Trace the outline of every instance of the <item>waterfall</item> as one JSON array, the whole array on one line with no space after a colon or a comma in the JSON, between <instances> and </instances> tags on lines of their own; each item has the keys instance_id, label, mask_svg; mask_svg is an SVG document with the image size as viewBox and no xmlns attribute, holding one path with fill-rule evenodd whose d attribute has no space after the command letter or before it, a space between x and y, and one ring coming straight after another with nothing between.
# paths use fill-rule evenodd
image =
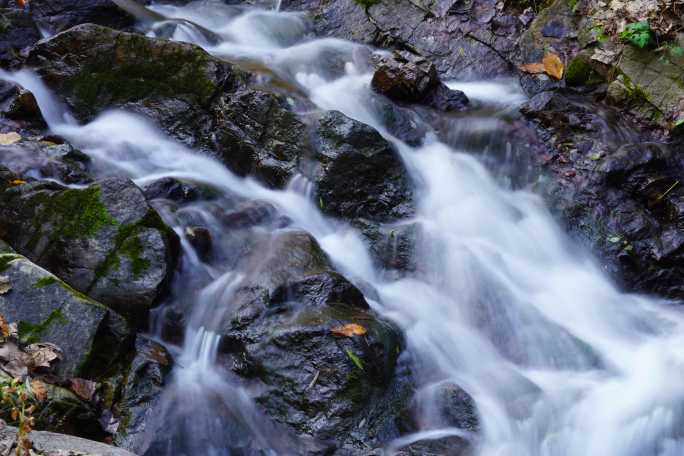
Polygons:
<instances>
[{"instance_id":1,"label":"waterfall","mask_svg":"<svg viewBox=\"0 0 684 456\"><path fill-rule=\"evenodd\" d=\"M190 179L234 195L267 201L317 239L342 273L360 277L377 289L376 310L401 325L411 354L420 361L418 397L428 398L434 386L450 381L464 388L476 401L482 429L474 441L475 454L485 456L671 456L684 454L684 317L657 299L620 292L588 254L569 241L536 193L503 185L474 153L429 138L419 147L411 147L392 136L371 105L370 73L357 60L360 45L335 39L311 39L306 20L300 14L270 10L228 7L217 1L184 6L152 5L157 14L189 21L176 29L173 39L193 42L218 57L257 62L299 90L320 110L334 109L378 129L399 151L416 185L417 209L415 220L425 231L416 253L427 267L400 279L387 279L376 271L359 234L351 226L324 217L310 197L311 185L298 176L285 191L268 189L251 179L238 178L217 161L170 140L144 119L122 111L108 111L86 125L78 125L35 75L27 72L0 74L0 78L17 82L33 92L51 129L90 155L100 166L128 175L141 185L163 177ZM164 397L160 426L171 441L151 448L149 455L226 455L255 440L266 454L296 454L297 441L280 436L284 431L267 422L250 399L249 390L216 363L218 340L215 324L221 313L230 312L231 292L242 278L230 265L219 271L196 258L185 241L184 274L180 279L199 284L202 291L193 306L174 377ZM495 110L513 109L525 99L514 81L457 82L448 83ZM431 416L436 412L426 398L423 422L435 425L388 444L391 451L419 439L465 434L461 431L443 427ZM492 138L497 135L497 121L464 117L462 130L477 129ZM221 40L210 44L205 33L190 33L194 23ZM211 226L211 215L198 204L194 210ZM173 225L173 214L162 214Z\"/></svg>"}]
</instances>

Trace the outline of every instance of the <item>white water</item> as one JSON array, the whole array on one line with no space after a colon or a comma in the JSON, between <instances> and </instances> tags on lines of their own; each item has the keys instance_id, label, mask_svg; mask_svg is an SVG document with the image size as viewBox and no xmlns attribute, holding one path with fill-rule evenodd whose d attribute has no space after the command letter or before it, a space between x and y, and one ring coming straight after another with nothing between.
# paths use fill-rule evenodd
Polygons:
<instances>
[{"instance_id":1,"label":"white water","mask_svg":"<svg viewBox=\"0 0 684 456\"><path fill-rule=\"evenodd\" d=\"M400 323L418 365L415 370L424 400L421 433L387 444L394 449L418 439L467 434L443 427L429 397L436 384L454 382L474 396L483 430L472 441L476 454L486 456L672 456L684 454L684 320L680 313L652 299L623 293L616 289L591 260L565 238L546 210L540 198L526 191L514 191L501 187L476 158L432 140L418 148L410 148L389 135L370 107L369 75L357 57L359 46L333 39L307 40L305 20L297 14L255 10L246 11L207 2L186 7L155 7L160 13L197 22L226 40L217 46L209 46L186 26L177 28L175 39L195 42L218 56L255 60L303 90L318 108L339 110L376 128L395 144L417 185L418 209L416 219L425 231L416 256L427 266L408 278L387 281L374 268L359 235L347 225L324 218L297 182L285 191L271 191L248 179L236 178L220 164L167 139L142 119L123 112L109 112L84 127L74 124L35 77L27 73L0 77L16 80L36 94L50 127L93 157L103 170L113 169L131 176L141 185L167 175L205 183L243 197L269 201L298 226L313 234L343 273L364 279L379 291L378 311ZM249 432L250 438L279 455L295 452L286 442L274 442L249 398L249 392L215 366L217 336L207 328L218 312L230 311L222 305L240 277L230 270L213 271L187 249L183 261L210 278L197 301L164 414L190 428L184 438L206 444L208 455L230 454L226 447L237 433L219 438L223 424L212 420L222 407ZM450 84L481 102L503 107L522 101L517 87L502 82L460 83ZM194 455L192 443L167 447L168 455ZM478 122L473 128L494 128L496 123Z\"/></svg>"}]
</instances>

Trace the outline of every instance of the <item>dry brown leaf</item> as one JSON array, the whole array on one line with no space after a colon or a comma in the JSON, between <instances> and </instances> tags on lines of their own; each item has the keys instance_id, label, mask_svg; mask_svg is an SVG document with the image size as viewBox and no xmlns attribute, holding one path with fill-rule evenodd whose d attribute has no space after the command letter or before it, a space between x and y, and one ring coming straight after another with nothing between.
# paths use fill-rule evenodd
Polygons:
<instances>
[{"instance_id":1,"label":"dry brown leaf","mask_svg":"<svg viewBox=\"0 0 684 456\"><path fill-rule=\"evenodd\" d=\"M9 277L5 276L0 276L0 295L3 295L9 292L12 288L11 284L10 283Z\"/></svg>"},{"instance_id":2,"label":"dry brown leaf","mask_svg":"<svg viewBox=\"0 0 684 456\"><path fill-rule=\"evenodd\" d=\"M14 179L10 181L9 180L9 185L12 186L17 186L22 185L27 183L28 182L22 179Z\"/></svg>"},{"instance_id":3,"label":"dry brown leaf","mask_svg":"<svg viewBox=\"0 0 684 456\"><path fill-rule=\"evenodd\" d=\"M48 392L47 387L42 381L35 379L31 381L31 389L36 399L40 402L42 402L46 400L48 396Z\"/></svg>"},{"instance_id":4,"label":"dry brown leaf","mask_svg":"<svg viewBox=\"0 0 684 456\"><path fill-rule=\"evenodd\" d=\"M20 8L26 8L27 4L28 4L28 0L17 0L17 3Z\"/></svg>"},{"instance_id":5,"label":"dry brown leaf","mask_svg":"<svg viewBox=\"0 0 684 456\"><path fill-rule=\"evenodd\" d=\"M72 378L70 381L71 390L78 396L84 400L88 401L92 400L97 388L97 383L92 381L80 378Z\"/></svg>"},{"instance_id":6,"label":"dry brown leaf","mask_svg":"<svg viewBox=\"0 0 684 456\"><path fill-rule=\"evenodd\" d=\"M37 343L29 345L25 348L25 352L32 357L34 367L49 367L53 361L62 359L62 352L60 348L54 344L45 342Z\"/></svg>"},{"instance_id":7,"label":"dry brown leaf","mask_svg":"<svg viewBox=\"0 0 684 456\"><path fill-rule=\"evenodd\" d=\"M531 64L527 64L519 65L518 68L522 71L526 73L533 74L537 74L544 73L545 69L544 64L540 63L529 63Z\"/></svg>"},{"instance_id":8,"label":"dry brown leaf","mask_svg":"<svg viewBox=\"0 0 684 456\"><path fill-rule=\"evenodd\" d=\"M347 337L352 337L358 335L363 335L367 333L367 329L363 326L358 324L351 323L351 324L342 325L331 329L331 332L336 335Z\"/></svg>"},{"instance_id":9,"label":"dry brown leaf","mask_svg":"<svg viewBox=\"0 0 684 456\"><path fill-rule=\"evenodd\" d=\"M14 132L9 132L11 133L0 133L0 145L10 145L20 141L22 138L18 133Z\"/></svg>"},{"instance_id":10,"label":"dry brown leaf","mask_svg":"<svg viewBox=\"0 0 684 456\"><path fill-rule=\"evenodd\" d=\"M11 333L11 328L4 316L0 315L0 335L2 335L2 337L6 338L10 337Z\"/></svg>"},{"instance_id":11,"label":"dry brown leaf","mask_svg":"<svg viewBox=\"0 0 684 456\"><path fill-rule=\"evenodd\" d=\"M544 55L543 64L544 72L550 76L554 77L555 79L560 80L563 78L564 70L564 66L559 56L550 52Z\"/></svg>"}]
</instances>

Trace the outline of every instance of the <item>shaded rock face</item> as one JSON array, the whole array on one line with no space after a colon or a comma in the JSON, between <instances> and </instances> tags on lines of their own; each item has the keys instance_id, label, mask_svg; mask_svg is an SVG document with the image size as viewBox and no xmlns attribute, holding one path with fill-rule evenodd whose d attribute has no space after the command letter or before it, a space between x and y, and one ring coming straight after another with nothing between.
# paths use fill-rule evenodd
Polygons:
<instances>
[{"instance_id":1,"label":"shaded rock face","mask_svg":"<svg viewBox=\"0 0 684 456\"><path fill-rule=\"evenodd\" d=\"M284 99L272 93L248 88L249 75L226 63L212 57L200 48L189 44L153 39L89 24L85 24L71 29L37 45L30 54L29 60L50 87L59 93L80 120L88 121L107 108L120 107L149 117L169 133L190 146L215 153L237 175L252 175L269 185L282 187L294 173L298 156L307 149L305 127L287 108Z\"/></svg>"},{"instance_id":2,"label":"shaded rock face","mask_svg":"<svg viewBox=\"0 0 684 456\"><path fill-rule=\"evenodd\" d=\"M114 440L116 445L139 454L143 454L153 439L157 430L153 425L155 421L156 407L165 384L168 380L172 367L172 357L163 346L143 336L138 335L135 344L135 354L130 366L120 399L117 403L116 408L119 424Z\"/></svg>"},{"instance_id":3,"label":"shaded rock face","mask_svg":"<svg viewBox=\"0 0 684 456\"><path fill-rule=\"evenodd\" d=\"M423 58L405 51L397 51L390 57L382 58L379 65L372 78L371 85L374 90L396 101L412 103L420 103L443 112L464 110L469 101L463 92L451 90L440 81L435 65Z\"/></svg>"},{"instance_id":4,"label":"shaded rock face","mask_svg":"<svg viewBox=\"0 0 684 456\"><path fill-rule=\"evenodd\" d=\"M317 35L340 37L375 45L400 49L410 49L435 62L438 71L443 78L464 80L501 77L512 74L514 70L507 57L514 49L516 39L525 26L525 18L516 11L496 9L496 0L451 0L444 2L380 1L366 9L354 0L321 1L317 0L285 0L281 6L285 9L305 10L313 15Z\"/></svg>"},{"instance_id":5,"label":"shaded rock face","mask_svg":"<svg viewBox=\"0 0 684 456\"><path fill-rule=\"evenodd\" d=\"M361 292L332 268L325 254L312 237L302 231L279 231L256 248L246 267L245 278L232 296L233 311L223 324L221 350L234 371L244 377L263 384L256 399L266 413L277 421L293 428L301 435L311 436L322 442L330 441L333 446L339 446L348 437L348 432L358 427L375 402L384 396L394 372L400 341L398 330L391 324L382 320L371 311ZM362 324L368 331L363 336L347 337L337 336L331 330L335 327L350 323ZM366 434L366 442L373 438Z\"/></svg>"},{"instance_id":6,"label":"shaded rock face","mask_svg":"<svg viewBox=\"0 0 684 456\"><path fill-rule=\"evenodd\" d=\"M145 315L164 292L174 270L177 254L177 238L145 200L141 190L128 179L114 178L101 181L83 189L67 189L57 184L46 182L38 182L14 185L17 176L5 170L0 172L0 233L16 250L54 273L76 289L117 310L130 319L137 320Z\"/></svg>"},{"instance_id":7,"label":"shaded rock face","mask_svg":"<svg viewBox=\"0 0 684 456\"><path fill-rule=\"evenodd\" d=\"M682 259L684 242L681 230L683 191L680 181L684 175L684 162L665 143L649 141L648 131L637 134L633 125L621 115L611 110L557 93L543 93L532 99L523 109L526 116L535 121L540 128L542 139L547 141L550 153L538 158L551 177L550 184L544 190L552 207L564 221L570 232L599 254L604 266L629 290L654 293L676 299L684 298Z\"/></svg>"},{"instance_id":8,"label":"shaded rock face","mask_svg":"<svg viewBox=\"0 0 684 456\"><path fill-rule=\"evenodd\" d=\"M135 456L134 454L122 449L106 444L68 435L51 432L35 431L31 432L32 449L39 455L49 455L60 454L86 456ZM0 448L10 450L16 439L17 428L7 426L0 430Z\"/></svg>"},{"instance_id":9,"label":"shaded rock face","mask_svg":"<svg viewBox=\"0 0 684 456\"><path fill-rule=\"evenodd\" d=\"M0 245L0 273L8 278L12 287L10 291L0 296L0 313L9 321L18 321L20 338L26 342L51 342L63 349L64 357L57 365L56 373L63 378L94 375L98 373L104 360L106 365L116 359L122 354L129 332L126 322L120 315L75 290L55 276L5 246Z\"/></svg>"},{"instance_id":10,"label":"shaded rock face","mask_svg":"<svg viewBox=\"0 0 684 456\"><path fill-rule=\"evenodd\" d=\"M0 68L6 68L15 66L23 60L22 52L42 38L40 33L31 16L26 12L15 9L0 8Z\"/></svg>"},{"instance_id":11,"label":"shaded rock face","mask_svg":"<svg viewBox=\"0 0 684 456\"><path fill-rule=\"evenodd\" d=\"M109 0L33 0L30 4L31 12L37 24L52 34L58 33L77 25L87 23L92 23L120 29L132 27L135 23L135 19L126 13Z\"/></svg>"},{"instance_id":12,"label":"shaded rock face","mask_svg":"<svg viewBox=\"0 0 684 456\"><path fill-rule=\"evenodd\" d=\"M314 121L314 146L316 150L316 160L321 164L313 173L316 186L316 195L324 212L331 215L348 219L363 218L376 221L384 221L405 217L413 212L413 197L410 177L397 151L371 127L349 118L338 112L331 111L324 114Z\"/></svg>"}]
</instances>

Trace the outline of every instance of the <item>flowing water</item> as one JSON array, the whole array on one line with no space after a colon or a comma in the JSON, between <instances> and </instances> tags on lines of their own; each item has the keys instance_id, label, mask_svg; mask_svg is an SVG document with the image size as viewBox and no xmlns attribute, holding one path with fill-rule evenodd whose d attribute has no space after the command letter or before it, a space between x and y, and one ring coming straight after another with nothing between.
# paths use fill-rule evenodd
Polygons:
<instances>
[{"instance_id":1,"label":"flowing water","mask_svg":"<svg viewBox=\"0 0 684 456\"><path fill-rule=\"evenodd\" d=\"M362 63L362 46L335 39L314 39L303 15L256 8L246 9L203 0L184 7L155 5L153 11L173 20L173 31L157 22L147 23L148 34L196 43L214 55L268 69L263 78L280 78L319 109L334 109L376 128L397 147L416 185L417 211L414 221L424 229L416 254L424 268L399 280L375 270L359 234L344 223L324 218L311 200L310 187L300 176L284 191L266 189L253 180L236 177L217 162L168 139L143 119L121 111L106 112L88 125L77 125L32 73L0 74L2 78L15 80L33 91L51 128L93 157L102 173L124 173L142 185L167 176L209 184L225 194L225 199L191 204L176 213L159 208L167 222L175 227L182 241L183 258L172 299L192 309L182 346L176 354L178 364L161 404L159 430L166 440L149 443L148 455L188 456L237 454L240 448L260 448L263 454L296 454L298 442L261 415L250 398L250 389L216 364L219 339L214 326L222 314L230 313L230 295L243 277L229 258L208 265L190 247L183 227L190 220L211 228L217 250L236 243L212 216L211 204L229 204L233 197L268 201L297 226L313 234L341 272L371 284L379 291L375 309L398 323L404 331L420 390L421 432L387 443L388 453L418 439L460 435L470 439L476 454L490 456L671 456L684 454L684 319L679 312L653 299L619 292L591 259L567 239L535 193L505 185L498 168L464 138L474 131L486 139L482 148L503 147L496 140L501 123L497 114L464 116L448 147L429 134L423 146L412 148L393 137L373 109L369 70ZM477 437L442 426L433 392L447 381L461 385L476 401L482 429ZM450 82L491 112L512 111L525 98L511 81Z\"/></svg>"}]
</instances>

